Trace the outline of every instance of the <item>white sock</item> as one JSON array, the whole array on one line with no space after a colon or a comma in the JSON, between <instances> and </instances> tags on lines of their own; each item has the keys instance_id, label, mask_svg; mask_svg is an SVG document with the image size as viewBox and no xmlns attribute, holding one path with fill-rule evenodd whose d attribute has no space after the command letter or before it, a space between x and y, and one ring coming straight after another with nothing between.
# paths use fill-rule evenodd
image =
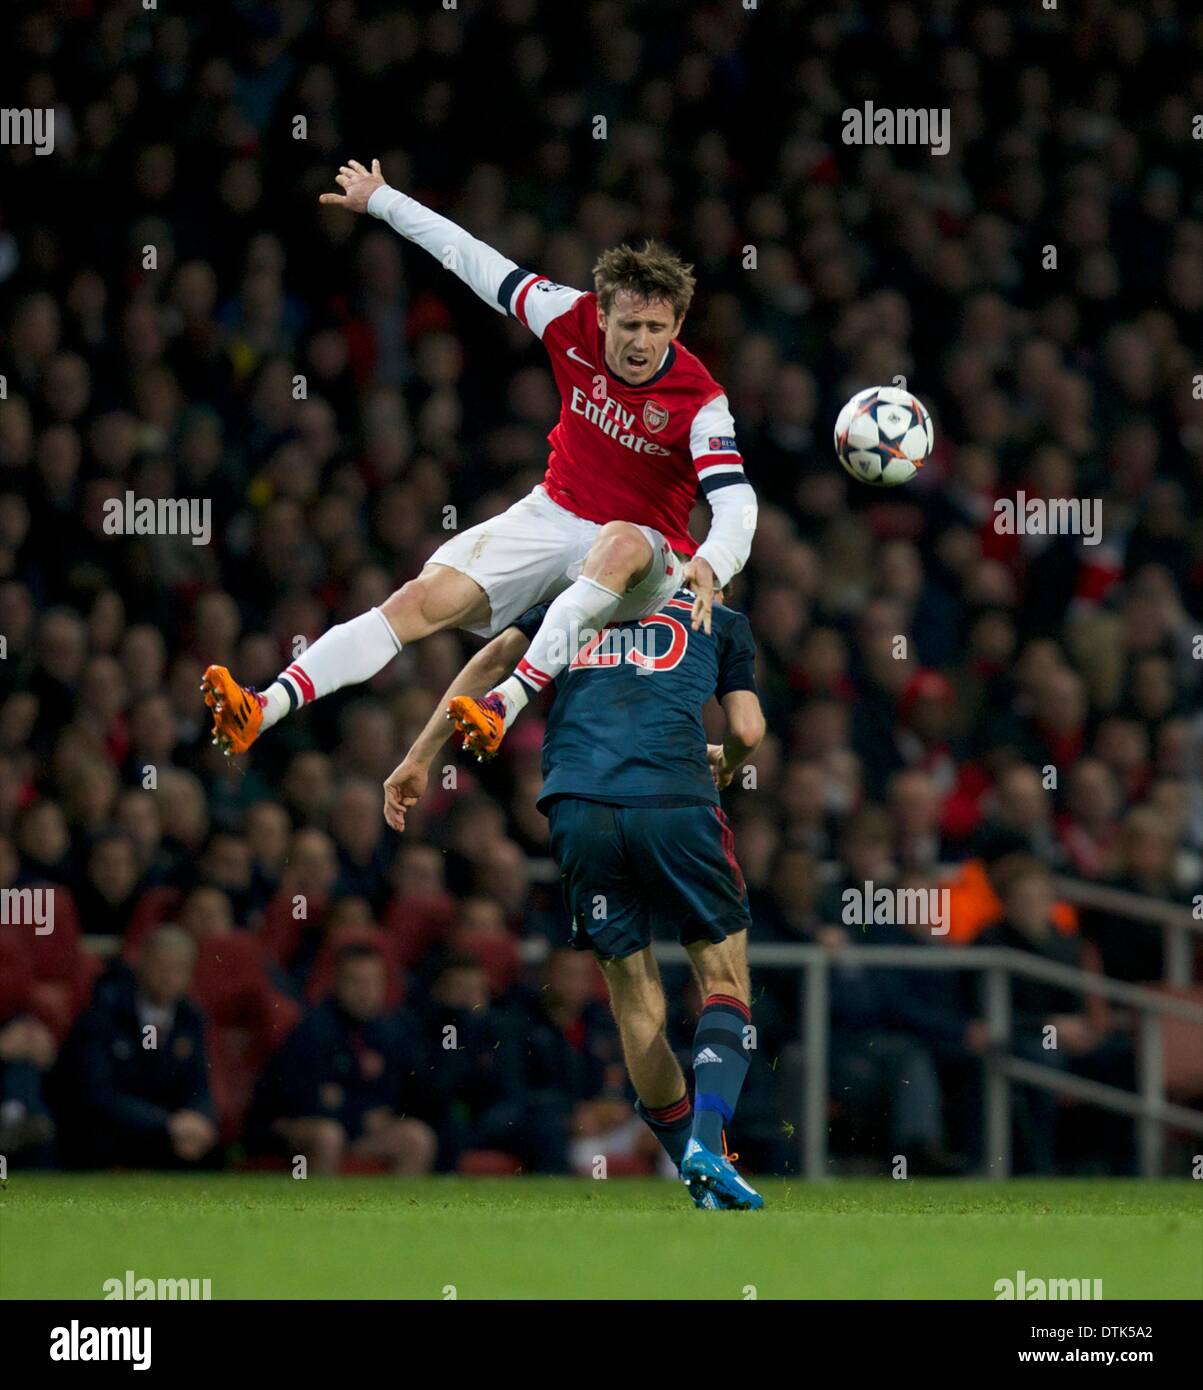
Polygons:
<instances>
[{"instance_id":1,"label":"white sock","mask_svg":"<svg viewBox=\"0 0 1203 1390\"><path fill-rule=\"evenodd\" d=\"M622 596L592 579L581 576L552 602L523 659L519 663L514 674L494 690L505 702L507 723L525 706L531 696L546 688L573 660L584 643L603 629L622 601Z\"/></svg>"},{"instance_id":2,"label":"white sock","mask_svg":"<svg viewBox=\"0 0 1203 1390\"><path fill-rule=\"evenodd\" d=\"M365 682L378 673L402 648L384 614L376 607L354 619L334 627L321 636L300 658L285 669L266 691L263 728L269 727L291 711L348 685Z\"/></svg>"}]
</instances>

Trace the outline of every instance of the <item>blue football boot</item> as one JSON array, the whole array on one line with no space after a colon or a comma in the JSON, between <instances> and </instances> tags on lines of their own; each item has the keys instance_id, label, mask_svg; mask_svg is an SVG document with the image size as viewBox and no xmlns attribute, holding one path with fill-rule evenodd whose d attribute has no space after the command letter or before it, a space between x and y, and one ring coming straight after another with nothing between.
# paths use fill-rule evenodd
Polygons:
<instances>
[{"instance_id":1,"label":"blue football boot","mask_svg":"<svg viewBox=\"0 0 1203 1390\"><path fill-rule=\"evenodd\" d=\"M729 1156L716 1154L692 1137L687 1146L680 1168L681 1176L698 1206L705 1205L699 1199L698 1192L716 1197L718 1206L725 1209L756 1210L764 1208L763 1198L738 1174Z\"/></svg>"},{"instance_id":2,"label":"blue football boot","mask_svg":"<svg viewBox=\"0 0 1203 1390\"><path fill-rule=\"evenodd\" d=\"M720 1209L720 1204L713 1191L697 1180L684 1180L693 1203L698 1209L709 1210Z\"/></svg>"}]
</instances>

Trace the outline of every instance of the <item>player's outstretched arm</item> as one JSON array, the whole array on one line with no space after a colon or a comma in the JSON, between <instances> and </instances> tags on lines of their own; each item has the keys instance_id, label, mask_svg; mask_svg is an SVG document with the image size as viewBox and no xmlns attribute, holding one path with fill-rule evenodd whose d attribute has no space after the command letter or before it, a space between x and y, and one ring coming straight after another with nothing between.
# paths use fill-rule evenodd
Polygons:
<instances>
[{"instance_id":1,"label":"player's outstretched arm","mask_svg":"<svg viewBox=\"0 0 1203 1390\"><path fill-rule=\"evenodd\" d=\"M502 287L511 277L518 278L521 273L516 264L448 219L434 212L413 198L388 185L384 180L379 160L373 160L371 170L353 160L341 167L335 180L343 190L343 194L325 193L318 199L322 204L340 206L357 213L365 213L384 221L400 235L422 247L465 282L477 295L499 313L508 313L509 305L503 302Z\"/></svg>"},{"instance_id":2,"label":"player's outstretched arm","mask_svg":"<svg viewBox=\"0 0 1203 1390\"><path fill-rule=\"evenodd\" d=\"M728 786L736 772L756 751L764 737L766 724L758 697L752 690L735 690L724 696L721 701L727 725L726 736L722 745L708 745L709 759L716 784L721 791Z\"/></svg>"},{"instance_id":3,"label":"player's outstretched arm","mask_svg":"<svg viewBox=\"0 0 1203 1390\"><path fill-rule=\"evenodd\" d=\"M698 483L712 511L711 528L684 572L683 582L696 594L691 626L710 632L714 591L721 589L746 565L756 529L758 506L755 492L747 480L735 435L735 425L726 396L720 392L709 399L696 413L690 427L690 451L698 477Z\"/></svg>"},{"instance_id":4,"label":"player's outstretched arm","mask_svg":"<svg viewBox=\"0 0 1203 1390\"><path fill-rule=\"evenodd\" d=\"M513 670L529 646L529 638L515 626L506 629L471 658L436 705L432 715L398 766L384 783L384 818L393 829L403 833L405 826L405 814L425 793L431 763L454 731L445 712L448 703L454 695L483 695Z\"/></svg>"}]
</instances>

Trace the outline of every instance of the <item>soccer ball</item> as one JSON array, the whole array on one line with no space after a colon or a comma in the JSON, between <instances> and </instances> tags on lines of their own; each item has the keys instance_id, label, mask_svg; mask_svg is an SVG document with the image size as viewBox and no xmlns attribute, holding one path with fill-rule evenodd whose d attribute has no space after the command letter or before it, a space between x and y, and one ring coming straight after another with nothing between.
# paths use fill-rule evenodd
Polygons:
<instances>
[{"instance_id":1,"label":"soccer ball","mask_svg":"<svg viewBox=\"0 0 1203 1390\"><path fill-rule=\"evenodd\" d=\"M923 404L907 390L894 387L871 387L857 393L845 405L837 418L834 434L836 454L842 466L857 481L880 487L891 487L910 481L933 449L934 437L930 416Z\"/></svg>"}]
</instances>

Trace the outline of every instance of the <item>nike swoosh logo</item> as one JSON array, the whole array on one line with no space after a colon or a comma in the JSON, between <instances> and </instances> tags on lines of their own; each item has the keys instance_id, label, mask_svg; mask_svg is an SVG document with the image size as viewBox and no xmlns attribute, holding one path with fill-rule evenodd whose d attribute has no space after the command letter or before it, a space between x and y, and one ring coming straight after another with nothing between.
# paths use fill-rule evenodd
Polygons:
<instances>
[{"instance_id":1,"label":"nike swoosh logo","mask_svg":"<svg viewBox=\"0 0 1203 1390\"><path fill-rule=\"evenodd\" d=\"M595 370L594 365L578 355L574 347L570 347L566 351L568 356L579 363L585 366L591 370Z\"/></svg>"}]
</instances>

